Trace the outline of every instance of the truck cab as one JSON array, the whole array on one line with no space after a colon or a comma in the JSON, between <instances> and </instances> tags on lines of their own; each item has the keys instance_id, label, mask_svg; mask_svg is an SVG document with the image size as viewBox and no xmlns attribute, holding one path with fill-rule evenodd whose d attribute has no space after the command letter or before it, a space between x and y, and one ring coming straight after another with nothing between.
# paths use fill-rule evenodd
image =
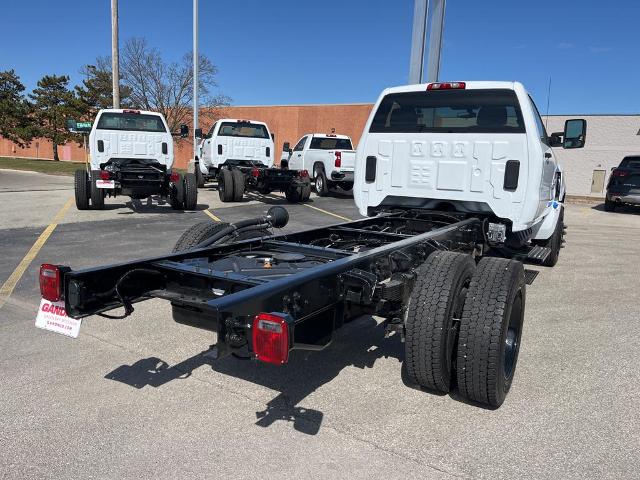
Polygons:
<instances>
[{"instance_id":1,"label":"truck cab","mask_svg":"<svg viewBox=\"0 0 640 480\"><path fill-rule=\"evenodd\" d=\"M282 160L292 169L305 170L313 173L313 179L318 195L323 196L328 194L329 188L337 186L344 190L350 190L353 186L353 180L355 160L355 153L350 136L334 134L313 133L304 135L297 143L294 148L290 150L288 142L284 144Z\"/></svg>"},{"instance_id":2,"label":"truck cab","mask_svg":"<svg viewBox=\"0 0 640 480\"><path fill-rule=\"evenodd\" d=\"M199 156L196 169L201 183L206 179L216 179L221 167L238 165L249 166L263 166L269 168L273 166L275 153L273 138L266 123L253 120L246 120L225 118L215 122L206 135L203 135L199 146Z\"/></svg>"},{"instance_id":3,"label":"truck cab","mask_svg":"<svg viewBox=\"0 0 640 480\"><path fill-rule=\"evenodd\" d=\"M401 207L457 211L490 218L495 222L498 240L523 244L531 240L548 241L558 229L564 195L562 171L551 147L579 148L585 145L586 123L583 119L567 120L564 132L548 134L534 101L520 82L503 82L471 81L467 82L444 82L403 86L384 90L372 110L357 150L354 199L362 215L374 215L382 209Z\"/></svg>"}]
</instances>

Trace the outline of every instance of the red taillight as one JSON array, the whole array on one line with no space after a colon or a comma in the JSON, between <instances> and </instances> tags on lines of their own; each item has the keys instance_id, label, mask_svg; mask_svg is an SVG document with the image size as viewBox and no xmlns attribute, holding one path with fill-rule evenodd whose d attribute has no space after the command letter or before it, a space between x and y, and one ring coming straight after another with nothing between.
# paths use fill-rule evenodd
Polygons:
<instances>
[{"instance_id":1,"label":"red taillight","mask_svg":"<svg viewBox=\"0 0 640 480\"><path fill-rule=\"evenodd\" d=\"M623 177L628 175L628 172L623 170L614 170L612 173L613 176L619 177Z\"/></svg>"},{"instance_id":2,"label":"red taillight","mask_svg":"<svg viewBox=\"0 0 640 480\"><path fill-rule=\"evenodd\" d=\"M101 170L99 174L100 179L103 180L109 180L110 178L110 173L109 171Z\"/></svg>"},{"instance_id":3,"label":"red taillight","mask_svg":"<svg viewBox=\"0 0 640 480\"><path fill-rule=\"evenodd\" d=\"M253 168L251 171L251 175L256 178L259 177L260 172L258 168Z\"/></svg>"},{"instance_id":4,"label":"red taillight","mask_svg":"<svg viewBox=\"0 0 640 480\"><path fill-rule=\"evenodd\" d=\"M281 365L287 362L289 350L289 338L288 325L285 318L273 314L265 313L260 313L254 319L252 329L253 350L258 360L272 364Z\"/></svg>"},{"instance_id":5,"label":"red taillight","mask_svg":"<svg viewBox=\"0 0 640 480\"><path fill-rule=\"evenodd\" d=\"M340 151L336 151L335 154L335 167L339 168L340 166L341 168L341 153Z\"/></svg>"},{"instance_id":6,"label":"red taillight","mask_svg":"<svg viewBox=\"0 0 640 480\"><path fill-rule=\"evenodd\" d=\"M436 90L457 89L466 89L466 82L439 82L437 83L432 83L427 85L427 90Z\"/></svg>"},{"instance_id":7,"label":"red taillight","mask_svg":"<svg viewBox=\"0 0 640 480\"><path fill-rule=\"evenodd\" d=\"M49 264L42 264L40 268L39 279L41 296L47 300L53 302L60 300L62 293L61 273L58 266Z\"/></svg>"},{"instance_id":8,"label":"red taillight","mask_svg":"<svg viewBox=\"0 0 640 480\"><path fill-rule=\"evenodd\" d=\"M305 178L309 177L309 172L306 170L301 170L299 174L299 175L301 178Z\"/></svg>"},{"instance_id":9,"label":"red taillight","mask_svg":"<svg viewBox=\"0 0 640 480\"><path fill-rule=\"evenodd\" d=\"M170 181L173 183L177 183L180 179L180 174L176 172L172 172L170 175Z\"/></svg>"}]
</instances>

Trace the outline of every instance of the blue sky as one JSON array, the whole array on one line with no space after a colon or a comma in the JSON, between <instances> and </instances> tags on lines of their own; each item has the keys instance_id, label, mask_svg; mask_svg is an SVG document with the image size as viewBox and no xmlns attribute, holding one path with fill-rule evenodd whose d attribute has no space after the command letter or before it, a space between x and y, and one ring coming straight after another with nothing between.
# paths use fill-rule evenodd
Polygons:
<instances>
[{"instance_id":1,"label":"blue sky","mask_svg":"<svg viewBox=\"0 0 640 480\"><path fill-rule=\"evenodd\" d=\"M413 8L413 0L243 0L200 0L200 48L219 68L219 91L231 97L234 105L374 102L382 88L407 83ZM552 76L550 113L640 113L640 37L637 24L640 13L640 2L629 0L610 1L512 1L448 0L441 74L442 80L521 80L544 112L546 108L547 84ZM0 69L15 69L29 89L43 74L69 74L74 82L80 82L79 68L110 52L110 0L26 0L2 2L3 24L0 30ZM120 38L144 37L168 59L177 60L191 48L191 0L120 0Z\"/></svg>"}]
</instances>

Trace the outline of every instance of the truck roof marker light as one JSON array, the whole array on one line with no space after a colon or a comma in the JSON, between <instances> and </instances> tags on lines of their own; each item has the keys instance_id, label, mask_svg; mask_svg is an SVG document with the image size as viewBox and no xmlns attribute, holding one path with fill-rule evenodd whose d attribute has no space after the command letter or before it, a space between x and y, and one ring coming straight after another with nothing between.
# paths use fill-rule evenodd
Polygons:
<instances>
[{"instance_id":1,"label":"truck roof marker light","mask_svg":"<svg viewBox=\"0 0 640 480\"><path fill-rule=\"evenodd\" d=\"M271 313L260 313L254 318L252 326L252 336L253 350L256 356L257 360L278 365L284 364L288 361L289 347L289 330L287 321L284 317Z\"/></svg>"},{"instance_id":2,"label":"truck roof marker light","mask_svg":"<svg viewBox=\"0 0 640 480\"><path fill-rule=\"evenodd\" d=\"M52 302L56 302L60 300L62 296L62 289L61 272L58 266L50 264L42 264L39 273L39 282L41 295L45 299Z\"/></svg>"},{"instance_id":3,"label":"truck roof marker light","mask_svg":"<svg viewBox=\"0 0 640 480\"><path fill-rule=\"evenodd\" d=\"M427 85L427 90L439 90L460 89L466 89L466 82L438 82L436 83L431 83Z\"/></svg>"},{"instance_id":4,"label":"truck roof marker light","mask_svg":"<svg viewBox=\"0 0 640 480\"><path fill-rule=\"evenodd\" d=\"M340 151L335 151L335 166L336 168L340 168L341 166L341 156L342 152Z\"/></svg>"},{"instance_id":5,"label":"truck roof marker light","mask_svg":"<svg viewBox=\"0 0 640 480\"><path fill-rule=\"evenodd\" d=\"M123 109L123 113L132 114L139 114L141 113L140 110L129 109L125 109L124 111Z\"/></svg>"}]
</instances>

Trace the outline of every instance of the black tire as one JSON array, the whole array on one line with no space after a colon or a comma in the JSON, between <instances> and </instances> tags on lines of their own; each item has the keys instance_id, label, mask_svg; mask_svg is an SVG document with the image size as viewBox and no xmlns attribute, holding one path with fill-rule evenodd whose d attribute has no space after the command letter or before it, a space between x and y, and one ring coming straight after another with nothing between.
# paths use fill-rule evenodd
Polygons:
<instances>
[{"instance_id":1,"label":"black tire","mask_svg":"<svg viewBox=\"0 0 640 480\"><path fill-rule=\"evenodd\" d=\"M104 190L97 188L96 182L99 178L100 170L93 170L91 174L91 200L92 208L98 210L104 209L105 197Z\"/></svg>"},{"instance_id":2,"label":"black tire","mask_svg":"<svg viewBox=\"0 0 640 480\"><path fill-rule=\"evenodd\" d=\"M329 195L329 187L328 183L324 169L321 165L315 165L314 168L314 178L315 188L318 195L322 197Z\"/></svg>"},{"instance_id":3,"label":"black tire","mask_svg":"<svg viewBox=\"0 0 640 480\"><path fill-rule=\"evenodd\" d=\"M604 207L605 211L610 212L614 212L616 208L616 204L615 202L610 200L607 198L605 198L605 202Z\"/></svg>"},{"instance_id":4,"label":"black tire","mask_svg":"<svg viewBox=\"0 0 640 480\"><path fill-rule=\"evenodd\" d=\"M224 228L225 228L230 224L226 223L213 223L209 221L205 221L196 224L188 228L181 236L176 243L172 251L174 253L190 249L219 232Z\"/></svg>"},{"instance_id":5,"label":"black tire","mask_svg":"<svg viewBox=\"0 0 640 480\"><path fill-rule=\"evenodd\" d=\"M555 266L558 262L560 251L562 247L564 232L563 212L560 212L556 226L553 233L549 239L543 240L538 240L534 241L534 244L552 249L549 255L541 265L549 267Z\"/></svg>"},{"instance_id":6,"label":"black tire","mask_svg":"<svg viewBox=\"0 0 640 480\"><path fill-rule=\"evenodd\" d=\"M457 355L457 381L460 394L467 399L495 408L502 404L511 386L517 363L525 309L526 291L524 268L521 262L507 259L486 257L480 260L469 287L461 318Z\"/></svg>"},{"instance_id":7,"label":"black tire","mask_svg":"<svg viewBox=\"0 0 640 480\"><path fill-rule=\"evenodd\" d=\"M239 170L232 170L233 192L233 202L242 202L245 189L245 178L243 173Z\"/></svg>"},{"instance_id":8,"label":"black tire","mask_svg":"<svg viewBox=\"0 0 640 480\"><path fill-rule=\"evenodd\" d=\"M78 210L85 210L89 209L89 200L90 196L89 189L89 178L86 170L76 170L74 177L75 202Z\"/></svg>"},{"instance_id":9,"label":"black tire","mask_svg":"<svg viewBox=\"0 0 640 480\"><path fill-rule=\"evenodd\" d=\"M194 167L194 174L196 175L196 179L197 187L202 189L205 185L204 175L202 173L200 169L199 164L198 162L195 162Z\"/></svg>"},{"instance_id":10,"label":"black tire","mask_svg":"<svg viewBox=\"0 0 640 480\"><path fill-rule=\"evenodd\" d=\"M301 189L301 196L300 200L301 202L305 202L309 200L311 193L311 185L309 179L303 186Z\"/></svg>"},{"instance_id":11,"label":"black tire","mask_svg":"<svg viewBox=\"0 0 640 480\"><path fill-rule=\"evenodd\" d=\"M170 202L172 209L177 210L181 210L184 208L185 192L185 186L183 177L180 174L177 182L174 183L172 192L170 196Z\"/></svg>"},{"instance_id":12,"label":"black tire","mask_svg":"<svg viewBox=\"0 0 640 480\"><path fill-rule=\"evenodd\" d=\"M187 173L184 177L184 210L195 210L197 206L197 181L195 173Z\"/></svg>"},{"instance_id":13,"label":"black tire","mask_svg":"<svg viewBox=\"0 0 640 480\"><path fill-rule=\"evenodd\" d=\"M225 203L233 201L233 177L232 172L228 169L224 168L220 170L218 177L218 191L220 200Z\"/></svg>"},{"instance_id":14,"label":"black tire","mask_svg":"<svg viewBox=\"0 0 640 480\"><path fill-rule=\"evenodd\" d=\"M475 270L475 262L470 255L451 252L435 251L427 259L416 271L417 277L410 296L405 325L406 329L405 344L405 364L408 375L416 384L429 389L445 393L450 391L454 369L456 333L453 329L453 318L460 318L464 304L466 293Z\"/></svg>"}]
</instances>

